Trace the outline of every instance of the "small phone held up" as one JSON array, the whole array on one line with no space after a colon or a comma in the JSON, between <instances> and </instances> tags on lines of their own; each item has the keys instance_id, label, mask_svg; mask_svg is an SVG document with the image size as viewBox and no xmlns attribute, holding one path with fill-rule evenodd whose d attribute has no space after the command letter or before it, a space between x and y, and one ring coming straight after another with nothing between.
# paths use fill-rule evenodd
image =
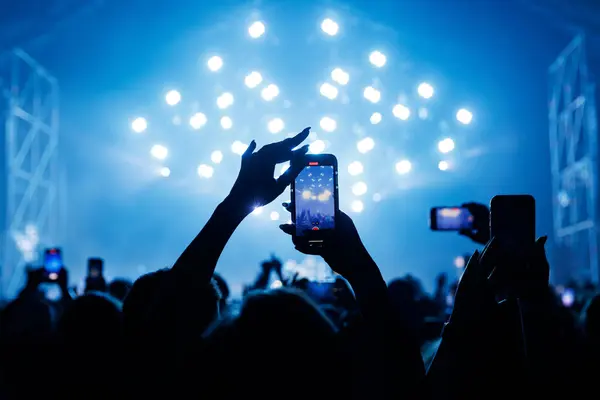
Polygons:
<instances>
[{"instance_id":1,"label":"small phone held up","mask_svg":"<svg viewBox=\"0 0 600 400\"><path fill-rule=\"evenodd\" d=\"M466 207L435 207L430 209L430 229L436 231L451 231L470 230L474 229L474 217Z\"/></svg>"},{"instance_id":2,"label":"small phone held up","mask_svg":"<svg viewBox=\"0 0 600 400\"><path fill-rule=\"evenodd\" d=\"M535 242L535 226L536 222L535 211L535 199L530 195L497 195L492 198L490 205L490 231L491 237L498 241L498 245L506 252L514 254L518 256L527 254L531 249Z\"/></svg>"},{"instance_id":3,"label":"small phone held up","mask_svg":"<svg viewBox=\"0 0 600 400\"><path fill-rule=\"evenodd\" d=\"M44 271L47 277L56 279L58 276L58 274L63 267L63 262L61 249L57 248L49 248L44 251Z\"/></svg>"},{"instance_id":4,"label":"small phone held up","mask_svg":"<svg viewBox=\"0 0 600 400\"><path fill-rule=\"evenodd\" d=\"M323 154L315 155L309 154L296 161L304 164L300 166L291 166L301 171L291 185L291 208L292 220L296 226L292 236L294 243L317 248L326 246L333 234L336 227L336 220L339 210L338 185L338 170L337 159L332 154Z\"/></svg>"},{"instance_id":5,"label":"small phone held up","mask_svg":"<svg viewBox=\"0 0 600 400\"><path fill-rule=\"evenodd\" d=\"M102 276L103 274L104 260L100 258L89 258L88 261L88 277L93 278L98 278Z\"/></svg>"}]
</instances>

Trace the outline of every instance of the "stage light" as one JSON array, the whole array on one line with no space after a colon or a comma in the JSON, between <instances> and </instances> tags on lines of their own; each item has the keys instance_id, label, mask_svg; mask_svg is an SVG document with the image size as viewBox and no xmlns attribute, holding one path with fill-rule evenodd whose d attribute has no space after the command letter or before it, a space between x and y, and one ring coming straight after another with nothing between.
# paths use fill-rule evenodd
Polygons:
<instances>
[{"instance_id":1,"label":"stage light","mask_svg":"<svg viewBox=\"0 0 600 400\"><path fill-rule=\"evenodd\" d=\"M450 138L446 138L438 142L438 149L441 153L445 154L450 152L454 150L455 146L455 145L454 141Z\"/></svg>"},{"instance_id":2,"label":"stage light","mask_svg":"<svg viewBox=\"0 0 600 400\"><path fill-rule=\"evenodd\" d=\"M144 132L147 128L147 122L145 118L139 117L135 119L134 119L131 124L131 128L134 132L139 133L140 133Z\"/></svg>"},{"instance_id":3,"label":"stage light","mask_svg":"<svg viewBox=\"0 0 600 400\"><path fill-rule=\"evenodd\" d=\"M356 182L352 187L352 193L357 196L361 196L367 193L367 186L365 182Z\"/></svg>"},{"instance_id":4,"label":"stage light","mask_svg":"<svg viewBox=\"0 0 600 400\"><path fill-rule=\"evenodd\" d=\"M265 24L259 21L255 21L257 22L252 23L248 29L248 32L251 37L255 39L260 37L261 36L265 33Z\"/></svg>"},{"instance_id":5,"label":"stage light","mask_svg":"<svg viewBox=\"0 0 600 400\"><path fill-rule=\"evenodd\" d=\"M272 84L269 84L268 86L262 89L261 94L262 98L267 101L271 101L272 100L279 95L279 89L276 85Z\"/></svg>"},{"instance_id":6,"label":"stage light","mask_svg":"<svg viewBox=\"0 0 600 400\"><path fill-rule=\"evenodd\" d=\"M329 83L323 83L320 87L320 94L325 97L331 100L335 99L337 97L338 93L338 89L334 86Z\"/></svg>"},{"instance_id":7,"label":"stage light","mask_svg":"<svg viewBox=\"0 0 600 400\"><path fill-rule=\"evenodd\" d=\"M165 98L166 102L168 105L173 106L177 105L181 100L181 95L178 91L174 90L170 90L166 95Z\"/></svg>"},{"instance_id":8,"label":"stage light","mask_svg":"<svg viewBox=\"0 0 600 400\"><path fill-rule=\"evenodd\" d=\"M348 165L348 173L353 176L359 175L364 171L363 164L358 161L354 161Z\"/></svg>"},{"instance_id":9,"label":"stage light","mask_svg":"<svg viewBox=\"0 0 600 400\"><path fill-rule=\"evenodd\" d=\"M197 130L198 129L199 129L205 125L207 121L207 118L204 113L198 112L191 117L189 122L192 128Z\"/></svg>"},{"instance_id":10,"label":"stage light","mask_svg":"<svg viewBox=\"0 0 600 400\"><path fill-rule=\"evenodd\" d=\"M329 117L323 117L320 121L320 128L327 132L332 132L337 128L337 124L335 120Z\"/></svg>"},{"instance_id":11,"label":"stage light","mask_svg":"<svg viewBox=\"0 0 600 400\"><path fill-rule=\"evenodd\" d=\"M429 113L427 109L427 108L422 107L418 109L418 115L420 119L424 120L428 118Z\"/></svg>"},{"instance_id":12,"label":"stage light","mask_svg":"<svg viewBox=\"0 0 600 400\"><path fill-rule=\"evenodd\" d=\"M170 169L167 167L162 167L159 172L162 177L169 177L171 173Z\"/></svg>"},{"instance_id":13,"label":"stage light","mask_svg":"<svg viewBox=\"0 0 600 400\"><path fill-rule=\"evenodd\" d=\"M260 215L262 213L263 209L262 207L258 206L257 207L256 206L252 212L253 215Z\"/></svg>"},{"instance_id":14,"label":"stage light","mask_svg":"<svg viewBox=\"0 0 600 400\"><path fill-rule=\"evenodd\" d=\"M245 152L248 147L248 145L237 140L233 142L231 148L232 152L241 156Z\"/></svg>"},{"instance_id":15,"label":"stage light","mask_svg":"<svg viewBox=\"0 0 600 400\"><path fill-rule=\"evenodd\" d=\"M370 151L374 148L375 144L374 140L370 137L365 137L367 138L362 139L357 142L357 150L361 153L366 153Z\"/></svg>"},{"instance_id":16,"label":"stage light","mask_svg":"<svg viewBox=\"0 0 600 400\"><path fill-rule=\"evenodd\" d=\"M280 217L279 213L275 211L272 211L270 214L270 216L271 220L275 221L279 219Z\"/></svg>"},{"instance_id":17,"label":"stage light","mask_svg":"<svg viewBox=\"0 0 600 400\"><path fill-rule=\"evenodd\" d=\"M381 194L377 193L375 193L372 198L374 202L379 202L383 199L382 198Z\"/></svg>"},{"instance_id":18,"label":"stage light","mask_svg":"<svg viewBox=\"0 0 600 400\"><path fill-rule=\"evenodd\" d=\"M353 212L359 213L363 211L364 209L364 205L362 201L358 200L354 200L351 204L351 208Z\"/></svg>"},{"instance_id":19,"label":"stage light","mask_svg":"<svg viewBox=\"0 0 600 400\"><path fill-rule=\"evenodd\" d=\"M371 86L369 86L364 89L363 94L364 98L371 102L372 103L377 103L380 101L381 97L381 93L376 89Z\"/></svg>"},{"instance_id":20,"label":"stage light","mask_svg":"<svg viewBox=\"0 0 600 400\"><path fill-rule=\"evenodd\" d=\"M382 114L378 112L376 112L371 115L370 120L371 124L375 125L380 123L382 119Z\"/></svg>"},{"instance_id":21,"label":"stage light","mask_svg":"<svg viewBox=\"0 0 600 400\"><path fill-rule=\"evenodd\" d=\"M465 125L467 125L471 123L473 118L473 114L468 110L463 108L463 109L458 110L458 111L456 115L456 119L461 123Z\"/></svg>"},{"instance_id":22,"label":"stage light","mask_svg":"<svg viewBox=\"0 0 600 400\"><path fill-rule=\"evenodd\" d=\"M331 73L331 77L334 82L336 82L341 85L346 85L349 81L349 74L342 69L340 68L334 68Z\"/></svg>"},{"instance_id":23,"label":"stage light","mask_svg":"<svg viewBox=\"0 0 600 400\"><path fill-rule=\"evenodd\" d=\"M234 103L234 98L232 94L228 92L226 92L222 94L217 98L217 104L218 108L223 109L225 109L230 106Z\"/></svg>"},{"instance_id":24,"label":"stage light","mask_svg":"<svg viewBox=\"0 0 600 400\"><path fill-rule=\"evenodd\" d=\"M465 267L465 258L461 256L457 256L456 258L455 256L454 263L455 267L460 269Z\"/></svg>"},{"instance_id":25,"label":"stage light","mask_svg":"<svg viewBox=\"0 0 600 400\"><path fill-rule=\"evenodd\" d=\"M412 167L412 165L410 161L406 160L401 160L396 164L395 168L397 173L400 174L406 174L411 171Z\"/></svg>"},{"instance_id":26,"label":"stage light","mask_svg":"<svg viewBox=\"0 0 600 400\"><path fill-rule=\"evenodd\" d=\"M309 147L309 152L313 154L319 154L323 152L325 150L326 146L324 141L320 140L316 140L310 144Z\"/></svg>"},{"instance_id":27,"label":"stage light","mask_svg":"<svg viewBox=\"0 0 600 400\"><path fill-rule=\"evenodd\" d=\"M429 99L434 96L434 91L433 87L429 84L424 82L425 83L422 83L418 86L417 91L420 96L425 99Z\"/></svg>"},{"instance_id":28,"label":"stage light","mask_svg":"<svg viewBox=\"0 0 600 400\"><path fill-rule=\"evenodd\" d=\"M449 169L449 163L446 161L440 161L438 164L438 169L441 171L445 171Z\"/></svg>"},{"instance_id":29,"label":"stage light","mask_svg":"<svg viewBox=\"0 0 600 400\"><path fill-rule=\"evenodd\" d=\"M271 120L270 120L267 125L269 132L273 134L277 134L283 130L285 126L283 120L280 118L275 118Z\"/></svg>"},{"instance_id":30,"label":"stage light","mask_svg":"<svg viewBox=\"0 0 600 400\"><path fill-rule=\"evenodd\" d=\"M233 123L231 118L227 116L223 116L220 120L221 127L226 130L231 129L233 124Z\"/></svg>"},{"instance_id":31,"label":"stage light","mask_svg":"<svg viewBox=\"0 0 600 400\"><path fill-rule=\"evenodd\" d=\"M152 147L150 151L150 152L153 157L160 160L164 160L167 157L168 153L168 149L164 146L157 144L153 146Z\"/></svg>"},{"instance_id":32,"label":"stage light","mask_svg":"<svg viewBox=\"0 0 600 400\"><path fill-rule=\"evenodd\" d=\"M322 21L321 26L322 31L327 34L331 36L333 36L337 34L339 30L339 26L336 22L329 18L327 18Z\"/></svg>"},{"instance_id":33,"label":"stage light","mask_svg":"<svg viewBox=\"0 0 600 400\"><path fill-rule=\"evenodd\" d=\"M223 157L223 153L221 151L217 150L211 153L211 161L216 164L218 164L222 161Z\"/></svg>"},{"instance_id":34,"label":"stage light","mask_svg":"<svg viewBox=\"0 0 600 400\"><path fill-rule=\"evenodd\" d=\"M386 63L387 59L385 55L379 51L373 51L369 56L369 60L371 64L378 68L383 67Z\"/></svg>"},{"instance_id":35,"label":"stage light","mask_svg":"<svg viewBox=\"0 0 600 400\"><path fill-rule=\"evenodd\" d=\"M263 79L261 74L259 72L253 71L246 76L244 81L246 86L251 89L256 87L257 86L261 83Z\"/></svg>"},{"instance_id":36,"label":"stage light","mask_svg":"<svg viewBox=\"0 0 600 400\"><path fill-rule=\"evenodd\" d=\"M213 56L207 61L207 65L210 70L214 72L215 72L221 69L223 65L223 61L221 57L217 56Z\"/></svg>"},{"instance_id":37,"label":"stage light","mask_svg":"<svg viewBox=\"0 0 600 400\"><path fill-rule=\"evenodd\" d=\"M202 164L198 166L197 171L198 175L202 178L210 178L214 175L214 170L212 166L204 164Z\"/></svg>"},{"instance_id":38,"label":"stage light","mask_svg":"<svg viewBox=\"0 0 600 400\"><path fill-rule=\"evenodd\" d=\"M393 108L392 112L395 117L401 120L407 120L410 116L410 109L404 105L398 104L393 107Z\"/></svg>"}]
</instances>

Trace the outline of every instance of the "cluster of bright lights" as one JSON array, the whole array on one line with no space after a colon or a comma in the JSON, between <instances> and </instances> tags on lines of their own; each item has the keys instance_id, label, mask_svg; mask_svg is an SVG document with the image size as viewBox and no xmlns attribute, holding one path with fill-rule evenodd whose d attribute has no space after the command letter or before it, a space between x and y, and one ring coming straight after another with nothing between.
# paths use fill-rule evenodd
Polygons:
<instances>
[{"instance_id":1,"label":"cluster of bright lights","mask_svg":"<svg viewBox=\"0 0 600 400\"><path fill-rule=\"evenodd\" d=\"M375 111L369 116L369 124L376 125L382 123L384 115L390 115L400 121L408 121L414 116L424 120L429 116L428 109L422 105L411 109L403 97L400 103L394 104L391 109ZM336 67L330 70L328 81L322 81L318 86L320 95L333 102L340 98L340 93L350 81L350 73L340 67ZM270 102L278 98L281 89L273 83L267 82L260 72L254 70L247 73L244 78L244 85L249 89L257 89L264 101ZM222 150L213 150L210 156L211 164L203 163L197 167L197 174L204 179L212 178L215 172L215 166L223 161L224 156ZM362 180L353 182L351 189L353 195L357 197L350 205L352 211L358 213L364 210L364 197L368 191L368 184ZM379 82L362 88L363 98L374 105L380 103L382 96ZM198 111L189 116L189 125L194 130L199 130L206 126L209 121L205 113ZM361 154L365 154L375 149L375 138L361 134L362 138L356 142L356 149ZM389 60L381 50L374 50L368 56L368 60L373 68L384 68ZM313 133L309 139L309 152L313 154L324 153L329 143L320 139ZM248 27L248 35L253 39L262 38L267 32L264 21L254 21ZM287 126L281 117L275 117L266 121L266 130L272 134L280 134ZM339 123L331 115L323 115L319 122L320 129L327 133L336 132ZM421 82L416 87L416 94L426 101L434 97L435 88L429 82ZM226 110L234 106L234 95L230 92L223 92L216 98L216 105L221 110ZM340 30L338 23L329 17L320 22L323 33L329 36L336 36ZM455 149L455 142L451 137L445 137L438 142L437 150L445 157ZM207 69L215 74L224 68L224 59L217 55L213 55L206 60ZM164 162L169 155L169 151L163 144L154 144L150 150L151 157ZM168 106L177 107L182 101L182 95L178 90L170 89L165 93L165 101ZM461 108L456 111L455 119L459 124L468 125L473 122L473 115L467 108ZM408 159L400 159L395 162L395 171L400 175L410 174L414 164ZM136 133L142 133L148 130L148 121L141 116L131 120L131 129ZM347 165L348 175L358 177L364 173L365 167L360 161L356 160ZM232 130L234 123L229 115L221 115L218 121L222 130ZM249 145L235 139L231 146L231 152L241 156ZM452 168L452 162L443 158L438 164L439 171L446 171ZM167 177L171 176L171 170L164 166L159 169L159 176ZM382 195L374 192L371 199L375 202L381 201ZM278 212L274 211L270 213L271 220L279 220L280 216ZM263 211L260 207L254 210L253 214L258 215ZM289 164L281 166L281 175L285 172Z\"/></svg>"}]
</instances>

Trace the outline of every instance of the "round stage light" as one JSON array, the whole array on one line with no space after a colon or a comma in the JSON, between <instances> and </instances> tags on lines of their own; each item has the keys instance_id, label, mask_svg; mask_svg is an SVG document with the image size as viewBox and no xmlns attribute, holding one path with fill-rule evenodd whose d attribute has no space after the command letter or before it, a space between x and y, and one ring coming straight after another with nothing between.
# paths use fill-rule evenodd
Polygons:
<instances>
[{"instance_id":1,"label":"round stage light","mask_svg":"<svg viewBox=\"0 0 600 400\"><path fill-rule=\"evenodd\" d=\"M446 171L448 170L450 166L448 162L446 161L440 161L438 164L438 169L441 171Z\"/></svg>"},{"instance_id":2,"label":"round stage light","mask_svg":"<svg viewBox=\"0 0 600 400\"><path fill-rule=\"evenodd\" d=\"M221 57L217 56L212 56L207 62L208 67L211 71L215 72L221 69L223 65L223 61Z\"/></svg>"},{"instance_id":3,"label":"round stage light","mask_svg":"<svg viewBox=\"0 0 600 400\"><path fill-rule=\"evenodd\" d=\"M387 59L385 55L379 51L374 51L370 53L369 58L370 63L374 66L379 68L383 67L386 63Z\"/></svg>"},{"instance_id":4,"label":"round stage light","mask_svg":"<svg viewBox=\"0 0 600 400\"><path fill-rule=\"evenodd\" d=\"M348 165L348 173L353 176L355 176L361 174L364 170L363 164L358 161L354 161Z\"/></svg>"},{"instance_id":5,"label":"round stage light","mask_svg":"<svg viewBox=\"0 0 600 400\"><path fill-rule=\"evenodd\" d=\"M223 157L223 153L221 151L217 150L211 153L211 161L216 164L218 164L222 161Z\"/></svg>"},{"instance_id":6,"label":"round stage light","mask_svg":"<svg viewBox=\"0 0 600 400\"><path fill-rule=\"evenodd\" d=\"M198 112L191 117L189 122L192 128L197 130L201 128L205 125L207 121L207 118L204 113Z\"/></svg>"},{"instance_id":7,"label":"round stage light","mask_svg":"<svg viewBox=\"0 0 600 400\"><path fill-rule=\"evenodd\" d=\"M255 39L260 37L264 34L266 29L264 23L260 21L255 21L257 22L252 23L248 29L248 32L251 37Z\"/></svg>"},{"instance_id":8,"label":"round stage light","mask_svg":"<svg viewBox=\"0 0 600 400\"><path fill-rule=\"evenodd\" d=\"M262 89L261 94L262 98L267 101L271 101L279 95L279 89L276 85L272 84L269 84L268 86Z\"/></svg>"},{"instance_id":9,"label":"round stage light","mask_svg":"<svg viewBox=\"0 0 600 400\"><path fill-rule=\"evenodd\" d=\"M178 91L174 90L170 90L166 95L165 98L166 102L168 105L173 106L177 105L181 100L181 95Z\"/></svg>"},{"instance_id":10,"label":"round stage light","mask_svg":"<svg viewBox=\"0 0 600 400\"><path fill-rule=\"evenodd\" d=\"M409 108L403 105L399 104L398 104L393 107L392 112L395 117L401 120L407 120L410 116L411 113Z\"/></svg>"},{"instance_id":11,"label":"round stage light","mask_svg":"<svg viewBox=\"0 0 600 400\"><path fill-rule=\"evenodd\" d=\"M364 89L363 94L364 98L371 102L372 103L377 103L379 102L381 98L381 94L378 90L371 86L369 86Z\"/></svg>"},{"instance_id":12,"label":"round stage light","mask_svg":"<svg viewBox=\"0 0 600 400\"><path fill-rule=\"evenodd\" d=\"M261 83L263 79L261 74L257 71L253 71L246 76L244 81L246 86L251 89L256 87Z\"/></svg>"},{"instance_id":13,"label":"round stage light","mask_svg":"<svg viewBox=\"0 0 600 400\"><path fill-rule=\"evenodd\" d=\"M140 133L144 132L147 128L147 122L145 118L139 117L133 120L131 124L131 128L134 132L139 133Z\"/></svg>"},{"instance_id":14,"label":"round stage light","mask_svg":"<svg viewBox=\"0 0 600 400\"><path fill-rule=\"evenodd\" d=\"M357 196L361 196L367 193L367 188L368 190L366 183L361 181L356 183L352 186L352 193Z\"/></svg>"},{"instance_id":15,"label":"round stage light","mask_svg":"<svg viewBox=\"0 0 600 400\"><path fill-rule=\"evenodd\" d=\"M449 153L450 152L454 150L455 146L455 145L454 141L450 138L446 138L438 142L438 150L443 154Z\"/></svg>"},{"instance_id":16,"label":"round stage light","mask_svg":"<svg viewBox=\"0 0 600 400\"><path fill-rule=\"evenodd\" d=\"M354 200L351 204L351 208L353 212L358 213L362 212L364 209L364 205L362 201L358 200Z\"/></svg>"},{"instance_id":17,"label":"round stage light","mask_svg":"<svg viewBox=\"0 0 600 400\"><path fill-rule=\"evenodd\" d=\"M434 89L429 83L423 82L425 83L422 83L418 86L417 91L419 95L420 96L425 99L430 99L434 94Z\"/></svg>"},{"instance_id":18,"label":"round stage light","mask_svg":"<svg viewBox=\"0 0 600 400\"><path fill-rule=\"evenodd\" d=\"M320 128L327 132L333 132L337 128L337 124L335 120L330 117L323 117L320 121Z\"/></svg>"},{"instance_id":19,"label":"round stage light","mask_svg":"<svg viewBox=\"0 0 600 400\"><path fill-rule=\"evenodd\" d=\"M456 118L459 122L465 125L467 125L471 123L473 118L473 114L468 110L463 108L457 111Z\"/></svg>"},{"instance_id":20,"label":"round stage light","mask_svg":"<svg viewBox=\"0 0 600 400\"><path fill-rule=\"evenodd\" d=\"M370 123L374 125L379 124L382 120L382 114L378 112L376 112L372 114L370 118Z\"/></svg>"},{"instance_id":21,"label":"round stage light","mask_svg":"<svg viewBox=\"0 0 600 400\"><path fill-rule=\"evenodd\" d=\"M234 98L232 94L228 92L226 92L222 94L217 98L217 104L218 108L223 109L225 109L234 104Z\"/></svg>"},{"instance_id":22,"label":"round stage light","mask_svg":"<svg viewBox=\"0 0 600 400\"><path fill-rule=\"evenodd\" d=\"M274 211L273 210L270 214L270 219L274 221L279 220L280 216L280 214L278 212Z\"/></svg>"},{"instance_id":23,"label":"round stage light","mask_svg":"<svg viewBox=\"0 0 600 400\"><path fill-rule=\"evenodd\" d=\"M220 120L220 124L223 129L227 130L232 128L233 122L231 118L227 116L223 116Z\"/></svg>"},{"instance_id":24,"label":"round stage light","mask_svg":"<svg viewBox=\"0 0 600 400\"><path fill-rule=\"evenodd\" d=\"M322 31L328 35L333 36L337 34L339 30L339 26L336 22L329 18L327 18L322 21L321 26Z\"/></svg>"},{"instance_id":25,"label":"round stage light","mask_svg":"<svg viewBox=\"0 0 600 400\"><path fill-rule=\"evenodd\" d=\"M362 139L357 142L357 149L359 152L364 154L370 151L374 148L375 144L374 140L370 137L365 137L367 138Z\"/></svg>"},{"instance_id":26,"label":"round stage light","mask_svg":"<svg viewBox=\"0 0 600 400\"><path fill-rule=\"evenodd\" d=\"M248 147L248 145L243 143L240 141L237 140L233 142L231 148L232 152L241 156L245 152Z\"/></svg>"},{"instance_id":27,"label":"round stage light","mask_svg":"<svg viewBox=\"0 0 600 400\"><path fill-rule=\"evenodd\" d=\"M151 148L150 153L153 157L159 160L164 160L168 155L168 149L164 146L157 144L156 144Z\"/></svg>"},{"instance_id":28,"label":"round stage light","mask_svg":"<svg viewBox=\"0 0 600 400\"><path fill-rule=\"evenodd\" d=\"M410 161L406 160L401 160L396 164L395 168L397 173L402 175L407 173L411 171L412 167L412 165Z\"/></svg>"},{"instance_id":29,"label":"round stage light","mask_svg":"<svg viewBox=\"0 0 600 400\"><path fill-rule=\"evenodd\" d=\"M309 152L313 154L319 154L323 152L325 150L326 146L325 142L321 140L316 140L310 144L309 147Z\"/></svg>"},{"instance_id":30,"label":"round stage light","mask_svg":"<svg viewBox=\"0 0 600 400\"><path fill-rule=\"evenodd\" d=\"M350 78L349 74L342 69L340 68L336 68L332 70L331 75L332 80L337 83L341 85L345 85L348 84Z\"/></svg>"},{"instance_id":31,"label":"round stage light","mask_svg":"<svg viewBox=\"0 0 600 400\"><path fill-rule=\"evenodd\" d=\"M335 99L338 95L338 89L334 86L329 83L323 83L320 87L320 94L325 97L331 100Z\"/></svg>"},{"instance_id":32,"label":"round stage light","mask_svg":"<svg viewBox=\"0 0 600 400\"><path fill-rule=\"evenodd\" d=\"M202 178L210 178L214 175L214 170L212 166L204 164L202 164L198 166L197 171L198 175Z\"/></svg>"},{"instance_id":33,"label":"round stage light","mask_svg":"<svg viewBox=\"0 0 600 400\"><path fill-rule=\"evenodd\" d=\"M169 177L171 173L170 169L167 167L162 167L159 172L162 177Z\"/></svg>"},{"instance_id":34,"label":"round stage light","mask_svg":"<svg viewBox=\"0 0 600 400\"><path fill-rule=\"evenodd\" d=\"M283 120L280 118L274 118L268 122L267 127L270 133L275 134L279 133L283 130L285 126Z\"/></svg>"}]
</instances>

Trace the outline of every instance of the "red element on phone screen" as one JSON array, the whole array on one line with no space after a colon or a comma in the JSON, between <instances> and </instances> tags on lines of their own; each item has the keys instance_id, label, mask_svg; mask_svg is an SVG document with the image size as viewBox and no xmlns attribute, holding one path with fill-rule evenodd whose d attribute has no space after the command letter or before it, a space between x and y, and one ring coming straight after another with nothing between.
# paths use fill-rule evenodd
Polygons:
<instances>
[{"instance_id":1,"label":"red element on phone screen","mask_svg":"<svg viewBox=\"0 0 600 400\"><path fill-rule=\"evenodd\" d=\"M320 164L317 162L309 162L309 166L317 166Z\"/></svg>"}]
</instances>

